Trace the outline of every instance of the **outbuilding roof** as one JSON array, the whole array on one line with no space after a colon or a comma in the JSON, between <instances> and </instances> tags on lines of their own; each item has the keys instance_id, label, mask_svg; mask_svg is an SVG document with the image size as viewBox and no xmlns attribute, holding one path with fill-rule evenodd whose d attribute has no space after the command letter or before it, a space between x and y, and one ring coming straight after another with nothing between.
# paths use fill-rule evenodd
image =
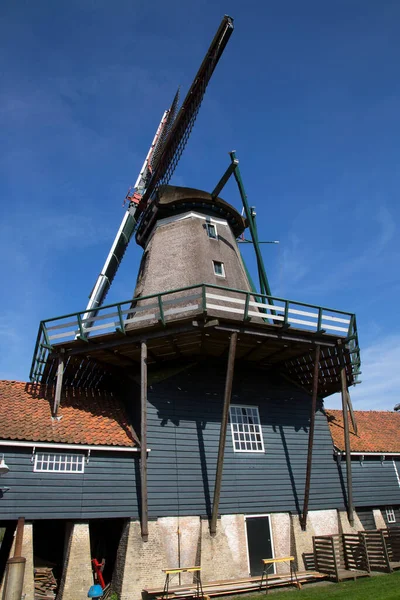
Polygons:
<instances>
[{"instance_id":1,"label":"outbuilding roof","mask_svg":"<svg viewBox=\"0 0 400 600\"><path fill-rule=\"evenodd\" d=\"M51 408L54 396L54 389L22 382L0 380L0 439L5 440L94 445L105 446L134 447L135 443L130 424L124 408L119 400L111 394L93 390L67 389L63 391L58 418L52 418Z\"/></svg>"},{"instance_id":2,"label":"outbuilding roof","mask_svg":"<svg viewBox=\"0 0 400 600\"><path fill-rule=\"evenodd\" d=\"M379 453L400 453L400 413L387 411L354 411L358 431L358 435L355 434L350 421L350 443L352 452ZM326 410L326 412L334 445L341 451L345 451L344 438L343 418L341 410Z\"/></svg>"}]
</instances>

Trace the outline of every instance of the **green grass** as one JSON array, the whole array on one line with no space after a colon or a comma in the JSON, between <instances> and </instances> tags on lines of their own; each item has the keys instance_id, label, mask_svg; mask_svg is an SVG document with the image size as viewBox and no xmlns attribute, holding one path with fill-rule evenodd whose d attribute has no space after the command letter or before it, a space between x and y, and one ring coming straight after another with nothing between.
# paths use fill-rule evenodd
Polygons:
<instances>
[{"instance_id":1,"label":"green grass","mask_svg":"<svg viewBox=\"0 0 400 600\"><path fill-rule=\"evenodd\" d=\"M306 583L300 591L296 590L274 593L261 593L243 596L235 596L235 600L265 600L273 598L276 600L387 600L400 600L400 571L395 573L363 578L356 581L351 581L328 585L309 586Z\"/></svg>"}]
</instances>

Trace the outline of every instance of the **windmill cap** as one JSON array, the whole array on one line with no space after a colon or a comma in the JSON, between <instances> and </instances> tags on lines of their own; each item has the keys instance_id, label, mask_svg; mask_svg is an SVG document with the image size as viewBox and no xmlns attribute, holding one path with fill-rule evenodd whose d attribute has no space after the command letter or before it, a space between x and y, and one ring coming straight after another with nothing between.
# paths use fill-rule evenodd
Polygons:
<instances>
[{"instance_id":1,"label":"windmill cap","mask_svg":"<svg viewBox=\"0 0 400 600\"><path fill-rule=\"evenodd\" d=\"M158 209L157 214L157 220L165 218L176 214L180 214L191 210L213 216L226 219L236 237L240 236L246 227L246 222L242 215L230 204L221 198L217 197L213 198L211 194L203 190L193 188L165 185L161 185L158 191L156 200ZM151 231L145 231L143 237L147 238ZM140 233L140 226L138 233Z\"/></svg>"}]
</instances>

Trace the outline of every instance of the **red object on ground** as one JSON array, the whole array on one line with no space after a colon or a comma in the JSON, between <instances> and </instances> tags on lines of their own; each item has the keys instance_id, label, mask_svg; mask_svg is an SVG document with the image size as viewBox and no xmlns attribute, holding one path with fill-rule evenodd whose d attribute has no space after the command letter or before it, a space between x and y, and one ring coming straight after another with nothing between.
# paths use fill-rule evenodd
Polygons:
<instances>
[{"instance_id":1,"label":"red object on ground","mask_svg":"<svg viewBox=\"0 0 400 600\"><path fill-rule=\"evenodd\" d=\"M93 567L99 583L103 590L105 588L105 584L102 573L105 563L105 562L104 558L100 564L95 557L92 561Z\"/></svg>"}]
</instances>

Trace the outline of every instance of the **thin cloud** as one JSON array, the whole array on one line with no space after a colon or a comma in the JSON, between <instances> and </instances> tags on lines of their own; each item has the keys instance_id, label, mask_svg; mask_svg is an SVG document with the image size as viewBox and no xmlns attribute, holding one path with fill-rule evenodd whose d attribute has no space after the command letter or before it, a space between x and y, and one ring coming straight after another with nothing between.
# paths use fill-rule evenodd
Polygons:
<instances>
[{"instance_id":1,"label":"thin cloud","mask_svg":"<svg viewBox=\"0 0 400 600\"><path fill-rule=\"evenodd\" d=\"M378 338L361 352L362 366L361 384L351 388L350 392L353 405L356 410L393 410L394 406L400 402L400 334ZM341 398L338 393L325 400L326 407L339 408L341 404Z\"/></svg>"}]
</instances>

